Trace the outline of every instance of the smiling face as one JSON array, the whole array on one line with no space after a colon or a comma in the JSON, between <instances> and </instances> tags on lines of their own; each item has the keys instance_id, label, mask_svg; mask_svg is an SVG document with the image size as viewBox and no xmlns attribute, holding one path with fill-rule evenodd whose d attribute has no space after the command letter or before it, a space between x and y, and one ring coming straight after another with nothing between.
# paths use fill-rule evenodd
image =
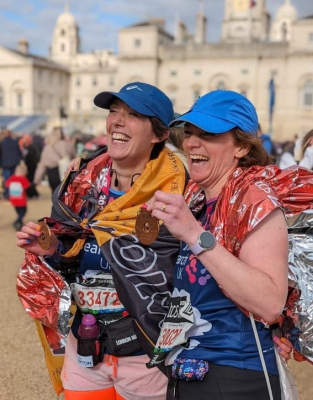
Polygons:
<instances>
[{"instance_id":1,"label":"smiling face","mask_svg":"<svg viewBox=\"0 0 313 400\"><path fill-rule=\"evenodd\" d=\"M144 168L145 164L149 161L151 152L154 144L162 140L157 138L152 128L152 125L148 117L138 113L132 109L125 103L119 99L115 99L110 106L109 113L107 120L107 129L108 153L112 159L114 165L118 165L125 168L134 169L137 173Z\"/></svg>"},{"instance_id":2,"label":"smiling face","mask_svg":"<svg viewBox=\"0 0 313 400\"><path fill-rule=\"evenodd\" d=\"M248 150L235 145L233 138L233 134L231 131L216 135L208 133L191 124L185 123L184 132L185 137L183 146L187 156L190 176L192 180L199 184L205 190L207 199L217 196L226 182L232 171L237 167L239 159L247 154Z\"/></svg>"}]
</instances>

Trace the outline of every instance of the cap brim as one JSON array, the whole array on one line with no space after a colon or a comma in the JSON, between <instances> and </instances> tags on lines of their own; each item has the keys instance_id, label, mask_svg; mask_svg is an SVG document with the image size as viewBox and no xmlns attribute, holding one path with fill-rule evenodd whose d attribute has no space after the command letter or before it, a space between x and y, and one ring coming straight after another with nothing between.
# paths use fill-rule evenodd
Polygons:
<instances>
[{"instance_id":1,"label":"cap brim","mask_svg":"<svg viewBox=\"0 0 313 400\"><path fill-rule=\"evenodd\" d=\"M106 92L100 92L94 99L94 104L98 107L106 109L109 109L111 104L116 97L124 102L131 108L135 111L146 116L155 116L155 113L142 103L132 96L124 93Z\"/></svg>"},{"instance_id":2,"label":"cap brim","mask_svg":"<svg viewBox=\"0 0 313 400\"><path fill-rule=\"evenodd\" d=\"M170 127L175 127L183 122L187 122L192 124L196 126L206 132L217 134L224 133L236 127L236 125L224 120L210 115L195 111L191 110L191 111L184 114L170 123Z\"/></svg>"}]
</instances>

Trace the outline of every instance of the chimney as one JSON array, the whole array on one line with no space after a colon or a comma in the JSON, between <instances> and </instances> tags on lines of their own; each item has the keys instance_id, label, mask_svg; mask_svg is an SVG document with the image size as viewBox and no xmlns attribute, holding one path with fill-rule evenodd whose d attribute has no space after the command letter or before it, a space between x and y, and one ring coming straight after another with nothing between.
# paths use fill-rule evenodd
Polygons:
<instances>
[{"instance_id":1,"label":"chimney","mask_svg":"<svg viewBox=\"0 0 313 400\"><path fill-rule=\"evenodd\" d=\"M195 43L200 44L204 44L206 40L206 36L207 18L202 14L204 13L199 12L198 14L197 12L196 22L196 26L195 35L194 39Z\"/></svg>"},{"instance_id":2,"label":"chimney","mask_svg":"<svg viewBox=\"0 0 313 400\"><path fill-rule=\"evenodd\" d=\"M178 21L177 28L177 32L175 40L176 45L177 44L182 44L186 42L186 40L187 30L185 25L182 21Z\"/></svg>"},{"instance_id":3,"label":"chimney","mask_svg":"<svg viewBox=\"0 0 313 400\"><path fill-rule=\"evenodd\" d=\"M20 39L18 42L18 51L24 54L28 54L29 46L28 41L25 39Z\"/></svg>"}]
</instances>

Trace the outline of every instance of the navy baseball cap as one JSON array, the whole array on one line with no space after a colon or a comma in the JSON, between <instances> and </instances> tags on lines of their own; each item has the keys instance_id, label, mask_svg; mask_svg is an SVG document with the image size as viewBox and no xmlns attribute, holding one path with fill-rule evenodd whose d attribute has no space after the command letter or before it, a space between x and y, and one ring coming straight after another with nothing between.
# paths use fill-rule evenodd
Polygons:
<instances>
[{"instance_id":1,"label":"navy baseball cap","mask_svg":"<svg viewBox=\"0 0 313 400\"><path fill-rule=\"evenodd\" d=\"M187 122L192 124L209 133L218 134L224 133L236 127L256 137L258 129L258 117L254 106L246 97L234 91L216 90L209 93L197 99L191 109L171 122L170 127L173 127L182 122Z\"/></svg>"},{"instance_id":2,"label":"navy baseball cap","mask_svg":"<svg viewBox=\"0 0 313 400\"><path fill-rule=\"evenodd\" d=\"M134 82L128 84L121 88L119 92L100 92L94 99L94 104L100 108L109 109L110 105L116 97L126 103L131 108L141 114L146 116L155 117L162 121L167 128L172 120L174 112L172 103L166 95L156 87L152 85L140 82Z\"/></svg>"}]
</instances>

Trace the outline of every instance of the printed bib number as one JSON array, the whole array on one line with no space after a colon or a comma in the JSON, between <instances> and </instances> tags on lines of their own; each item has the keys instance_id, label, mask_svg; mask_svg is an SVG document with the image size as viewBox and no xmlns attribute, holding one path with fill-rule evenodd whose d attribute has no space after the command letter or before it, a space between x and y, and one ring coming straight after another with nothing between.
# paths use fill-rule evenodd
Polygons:
<instances>
[{"instance_id":1,"label":"printed bib number","mask_svg":"<svg viewBox=\"0 0 313 400\"><path fill-rule=\"evenodd\" d=\"M154 354L147 366L149 369L159 364L164 361L168 353L175 347L179 345L185 345L187 342L186 334L194 322L193 310L190 301L190 297L185 296L172 298L171 297L169 310L163 324L156 346L154 350Z\"/></svg>"},{"instance_id":2,"label":"printed bib number","mask_svg":"<svg viewBox=\"0 0 313 400\"><path fill-rule=\"evenodd\" d=\"M101 280L95 281L95 279L86 279L86 281L82 283L72 283L71 288L73 296L77 305L83 313L92 311L94 313L102 313L117 312L122 311L125 309L119 299L115 288L111 279L106 277L106 278Z\"/></svg>"}]
</instances>

